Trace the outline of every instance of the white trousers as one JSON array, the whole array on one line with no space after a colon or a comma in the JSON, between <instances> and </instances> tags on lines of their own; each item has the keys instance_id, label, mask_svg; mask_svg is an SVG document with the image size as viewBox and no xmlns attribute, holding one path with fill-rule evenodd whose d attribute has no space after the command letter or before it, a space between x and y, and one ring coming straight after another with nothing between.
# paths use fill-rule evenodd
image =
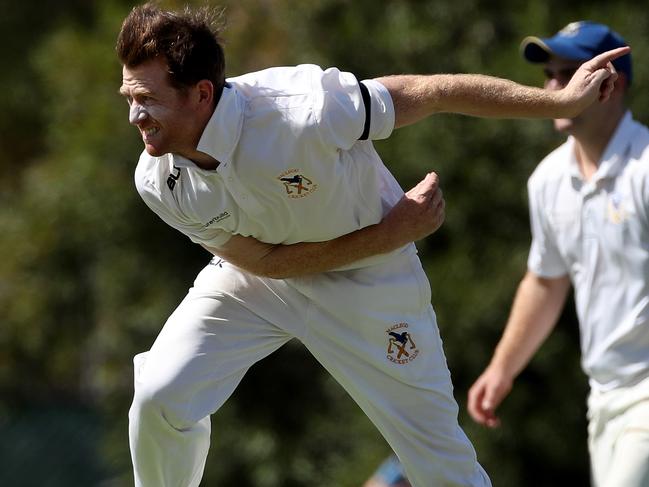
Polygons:
<instances>
[{"instance_id":1,"label":"white trousers","mask_svg":"<svg viewBox=\"0 0 649 487\"><path fill-rule=\"evenodd\" d=\"M457 422L458 407L452 395L452 386L430 300L430 287L416 255L403 254L386 263L358 270L327 273L300 279L277 280L255 277L227 263L214 261L198 275L192 289L168 320L149 352L135 356L135 396L129 415L129 432L136 487L199 486L210 443L210 415L217 411L232 394L249 367L296 336L336 380L346 389L384 436L403 463L414 487L453 486L491 486L490 481L476 459L475 451Z\"/></svg>"},{"instance_id":2,"label":"white trousers","mask_svg":"<svg viewBox=\"0 0 649 487\"><path fill-rule=\"evenodd\" d=\"M634 386L616 389L605 393L591 392L588 402L589 432L589 447L594 487L649 487L649 377Z\"/></svg>"}]
</instances>

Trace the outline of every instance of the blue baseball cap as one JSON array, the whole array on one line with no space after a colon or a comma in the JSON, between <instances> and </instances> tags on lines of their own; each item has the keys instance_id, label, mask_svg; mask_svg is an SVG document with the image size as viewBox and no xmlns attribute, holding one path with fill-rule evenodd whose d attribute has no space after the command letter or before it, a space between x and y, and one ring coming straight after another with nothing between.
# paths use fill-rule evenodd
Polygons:
<instances>
[{"instance_id":1,"label":"blue baseball cap","mask_svg":"<svg viewBox=\"0 0 649 487\"><path fill-rule=\"evenodd\" d=\"M521 50L525 59L533 63L543 63L548 61L552 54L566 59L581 61L586 61L599 54L618 47L623 47L627 45L622 37L605 25L589 21L578 21L569 24L552 37L544 38L529 36L524 39L521 44ZM629 84L632 78L632 68L631 55L627 54L611 62L616 70L625 74Z\"/></svg>"}]
</instances>

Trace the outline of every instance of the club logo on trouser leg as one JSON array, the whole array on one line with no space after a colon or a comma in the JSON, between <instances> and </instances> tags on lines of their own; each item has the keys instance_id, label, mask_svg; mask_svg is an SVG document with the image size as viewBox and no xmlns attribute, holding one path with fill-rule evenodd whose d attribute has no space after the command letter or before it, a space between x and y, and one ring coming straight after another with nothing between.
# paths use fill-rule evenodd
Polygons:
<instances>
[{"instance_id":1,"label":"club logo on trouser leg","mask_svg":"<svg viewBox=\"0 0 649 487\"><path fill-rule=\"evenodd\" d=\"M407 323L398 323L386 330L388 335L387 358L391 362L399 364L405 364L414 360L419 354L416 344L411 334L407 331L408 325Z\"/></svg>"}]
</instances>

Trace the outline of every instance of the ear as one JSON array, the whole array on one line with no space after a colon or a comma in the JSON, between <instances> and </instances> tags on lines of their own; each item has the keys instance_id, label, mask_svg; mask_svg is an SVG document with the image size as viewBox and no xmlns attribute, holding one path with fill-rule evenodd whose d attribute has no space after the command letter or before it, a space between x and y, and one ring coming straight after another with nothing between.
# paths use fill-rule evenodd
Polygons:
<instances>
[{"instance_id":1,"label":"ear","mask_svg":"<svg viewBox=\"0 0 649 487\"><path fill-rule=\"evenodd\" d=\"M198 98L197 99L198 104L207 106L211 108L213 104L214 100L214 87L212 82L205 79L198 82L196 86Z\"/></svg>"}]
</instances>

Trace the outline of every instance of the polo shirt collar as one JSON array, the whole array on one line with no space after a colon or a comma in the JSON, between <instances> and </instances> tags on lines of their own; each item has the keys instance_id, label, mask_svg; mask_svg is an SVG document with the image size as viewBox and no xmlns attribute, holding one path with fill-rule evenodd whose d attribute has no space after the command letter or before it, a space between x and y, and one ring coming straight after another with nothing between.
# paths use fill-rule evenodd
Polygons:
<instances>
[{"instance_id":1,"label":"polo shirt collar","mask_svg":"<svg viewBox=\"0 0 649 487\"><path fill-rule=\"evenodd\" d=\"M573 136L569 136L567 143L568 143L568 147L569 161L568 169L570 176L574 179L583 180L583 176L580 170L576 155L575 148L575 140Z\"/></svg>"},{"instance_id":2,"label":"polo shirt collar","mask_svg":"<svg viewBox=\"0 0 649 487\"><path fill-rule=\"evenodd\" d=\"M595 175L596 179L614 177L620 173L624 165L626 158L626 154L632 142L631 137L633 133L632 127L633 123L630 111L627 111L620 122L606 148L603 155L598 169Z\"/></svg>"},{"instance_id":3,"label":"polo shirt collar","mask_svg":"<svg viewBox=\"0 0 649 487\"><path fill-rule=\"evenodd\" d=\"M232 161L233 154L238 144L243 123L245 100L232 85L226 82L218 103L199 140L197 150L214 158L220 163L217 170L229 166ZM197 168L193 162L177 154L173 154L174 165L178 167L186 167Z\"/></svg>"}]
</instances>

